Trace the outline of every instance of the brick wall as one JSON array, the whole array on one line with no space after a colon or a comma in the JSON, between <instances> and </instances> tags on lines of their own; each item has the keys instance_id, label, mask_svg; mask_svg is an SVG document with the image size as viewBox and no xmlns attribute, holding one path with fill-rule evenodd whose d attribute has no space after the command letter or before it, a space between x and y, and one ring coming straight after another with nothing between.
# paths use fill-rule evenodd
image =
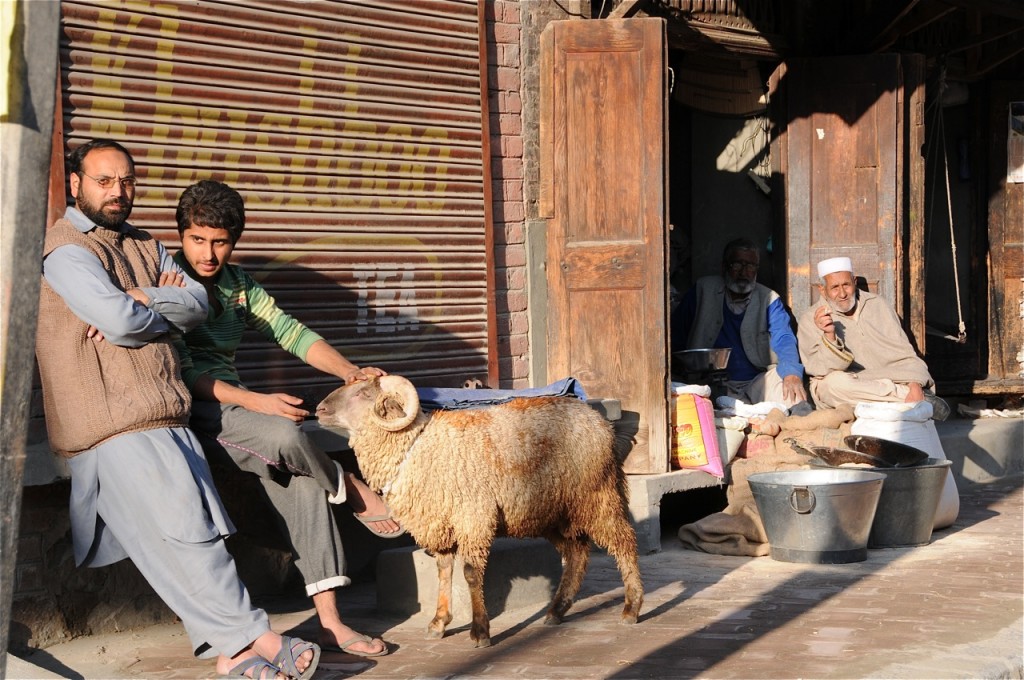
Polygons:
<instances>
[{"instance_id":1,"label":"brick wall","mask_svg":"<svg viewBox=\"0 0 1024 680\"><path fill-rule=\"evenodd\" d=\"M527 308L524 182L524 155L521 88L520 27L520 2L508 0L494 0L486 3L488 78L488 102L490 118L493 209L499 374L500 384L491 387L518 388L529 386L529 353Z\"/></svg>"}]
</instances>

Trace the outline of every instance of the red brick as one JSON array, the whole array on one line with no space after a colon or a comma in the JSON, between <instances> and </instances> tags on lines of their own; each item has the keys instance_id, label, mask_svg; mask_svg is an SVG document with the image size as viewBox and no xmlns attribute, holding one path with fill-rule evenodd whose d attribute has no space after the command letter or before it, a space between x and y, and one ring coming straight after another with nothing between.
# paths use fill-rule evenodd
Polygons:
<instances>
[{"instance_id":1,"label":"red brick","mask_svg":"<svg viewBox=\"0 0 1024 680\"><path fill-rule=\"evenodd\" d=\"M492 190L495 198L501 198L507 201L522 201L524 197L522 180L506 180L498 181L492 181Z\"/></svg>"},{"instance_id":2,"label":"red brick","mask_svg":"<svg viewBox=\"0 0 1024 680\"><path fill-rule=\"evenodd\" d=\"M520 10L520 3L507 1L497 0L492 4L496 4L495 13L504 24L521 25Z\"/></svg>"},{"instance_id":3,"label":"red brick","mask_svg":"<svg viewBox=\"0 0 1024 680\"><path fill-rule=\"evenodd\" d=\"M522 117L516 114L499 114L498 119L498 128L502 135L522 135Z\"/></svg>"},{"instance_id":4,"label":"red brick","mask_svg":"<svg viewBox=\"0 0 1024 680\"><path fill-rule=\"evenodd\" d=\"M518 69L521 65L521 51L518 44L511 44L507 45L497 45L496 58L493 63L500 67L508 67Z\"/></svg>"},{"instance_id":5,"label":"red brick","mask_svg":"<svg viewBox=\"0 0 1024 680\"><path fill-rule=\"evenodd\" d=\"M493 41L498 44L513 44L518 45L520 41L520 36L521 30L519 26L500 22L495 22L493 29Z\"/></svg>"},{"instance_id":6,"label":"red brick","mask_svg":"<svg viewBox=\"0 0 1024 680\"><path fill-rule=\"evenodd\" d=\"M513 113L517 114L522 112L522 102L521 95L517 92L502 92L499 97L498 110L499 113Z\"/></svg>"},{"instance_id":7,"label":"red brick","mask_svg":"<svg viewBox=\"0 0 1024 680\"><path fill-rule=\"evenodd\" d=\"M494 177L504 179L523 178L523 163L521 159L492 159L492 173Z\"/></svg>"},{"instance_id":8,"label":"red brick","mask_svg":"<svg viewBox=\"0 0 1024 680\"><path fill-rule=\"evenodd\" d=\"M495 220L507 223L519 222L525 220L525 208L522 202L514 202L494 201L494 214Z\"/></svg>"},{"instance_id":9,"label":"red brick","mask_svg":"<svg viewBox=\"0 0 1024 680\"><path fill-rule=\"evenodd\" d=\"M519 91L521 84L520 74L518 68L512 68L500 66L496 69L493 83L495 84L498 90L505 91Z\"/></svg>"},{"instance_id":10,"label":"red brick","mask_svg":"<svg viewBox=\"0 0 1024 680\"><path fill-rule=\"evenodd\" d=\"M506 245L517 244L521 244L525 243L525 226L521 223L513 223L511 224L506 224L504 230Z\"/></svg>"},{"instance_id":11,"label":"red brick","mask_svg":"<svg viewBox=\"0 0 1024 680\"><path fill-rule=\"evenodd\" d=\"M519 312L526 311L528 307L528 297L525 291L509 291L498 301L497 310L501 313Z\"/></svg>"},{"instance_id":12,"label":"red brick","mask_svg":"<svg viewBox=\"0 0 1024 680\"><path fill-rule=\"evenodd\" d=\"M525 247L521 246L509 246L503 249L503 254L504 260L503 265L507 267L525 267L526 264Z\"/></svg>"},{"instance_id":13,"label":"red brick","mask_svg":"<svg viewBox=\"0 0 1024 680\"><path fill-rule=\"evenodd\" d=\"M524 154L523 141L521 136L506 136L501 137L499 145L500 153L502 157L511 158L521 158Z\"/></svg>"}]
</instances>

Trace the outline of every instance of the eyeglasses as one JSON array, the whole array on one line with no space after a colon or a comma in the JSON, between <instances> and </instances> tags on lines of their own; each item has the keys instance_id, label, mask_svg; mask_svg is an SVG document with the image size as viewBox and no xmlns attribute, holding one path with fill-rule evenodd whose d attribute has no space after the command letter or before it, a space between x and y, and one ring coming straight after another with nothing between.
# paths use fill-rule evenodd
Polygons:
<instances>
[{"instance_id":1,"label":"eyeglasses","mask_svg":"<svg viewBox=\"0 0 1024 680\"><path fill-rule=\"evenodd\" d=\"M734 274L738 274L742 271L746 271L748 273L757 273L760 264L754 263L732 262L727 265L729 271Z\"/></svg>"},{"instance_id":2,"label":"eyeglasses","mask_svg":"<svg viewBox=\"0 0 1024 680\"><path fill-rule=\"evenodd\" d=\"M106 190L112 188L115 183L119 183L122 188L126 190L134 189L137 184L137 178L132 176L119 178L104 176L98 177L94 177L83 172L79 172L78 175L87 177L92 180L101 188Z\"/></svg>"}]
</instances>

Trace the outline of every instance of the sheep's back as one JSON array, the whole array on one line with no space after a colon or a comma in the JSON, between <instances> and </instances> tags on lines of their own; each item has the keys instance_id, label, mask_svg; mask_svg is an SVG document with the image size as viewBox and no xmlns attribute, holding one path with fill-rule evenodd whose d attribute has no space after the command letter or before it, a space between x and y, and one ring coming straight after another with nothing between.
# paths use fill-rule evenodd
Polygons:
<instances>
[{"instance_id":1,"label":"sheep's back","mask_svg":"<svg viewBox=\"0 0 1024 680\"><path fill-rule=\"evenodd\" d=\"M572 398L534 397L479 409L435 412L421 435L402 475L407 496L398 502L402 509L420 516L428 506L430 514L411 520L420 526L408 528L420 544L429 547L435 540L444 541L479 529L481 522L490 522L512 536L538 536L554 526L584 523L593 505L622 504L622 474L614 453L614 434L610 423L584 402ZM424 495L432 499L430 503L422 503Z\"/></svg>"}]
</instances>

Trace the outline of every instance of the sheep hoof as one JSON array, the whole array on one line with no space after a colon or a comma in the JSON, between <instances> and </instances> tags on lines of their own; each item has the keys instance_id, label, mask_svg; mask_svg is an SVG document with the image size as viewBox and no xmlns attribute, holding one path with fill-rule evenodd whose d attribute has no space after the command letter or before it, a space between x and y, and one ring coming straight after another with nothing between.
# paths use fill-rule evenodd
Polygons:
<instances>
[{"instance_id":1,"label":"sheep hoof","mask_svg":"<svg viewBox=\"0 0 1024 680\"><path fill-rule=\"evenodd\" d=\"M552 626L561 624L563 620L561 617L554 614L548 614L545 618L543 623L546 625Z\"/></svg>"}]
</instances>

